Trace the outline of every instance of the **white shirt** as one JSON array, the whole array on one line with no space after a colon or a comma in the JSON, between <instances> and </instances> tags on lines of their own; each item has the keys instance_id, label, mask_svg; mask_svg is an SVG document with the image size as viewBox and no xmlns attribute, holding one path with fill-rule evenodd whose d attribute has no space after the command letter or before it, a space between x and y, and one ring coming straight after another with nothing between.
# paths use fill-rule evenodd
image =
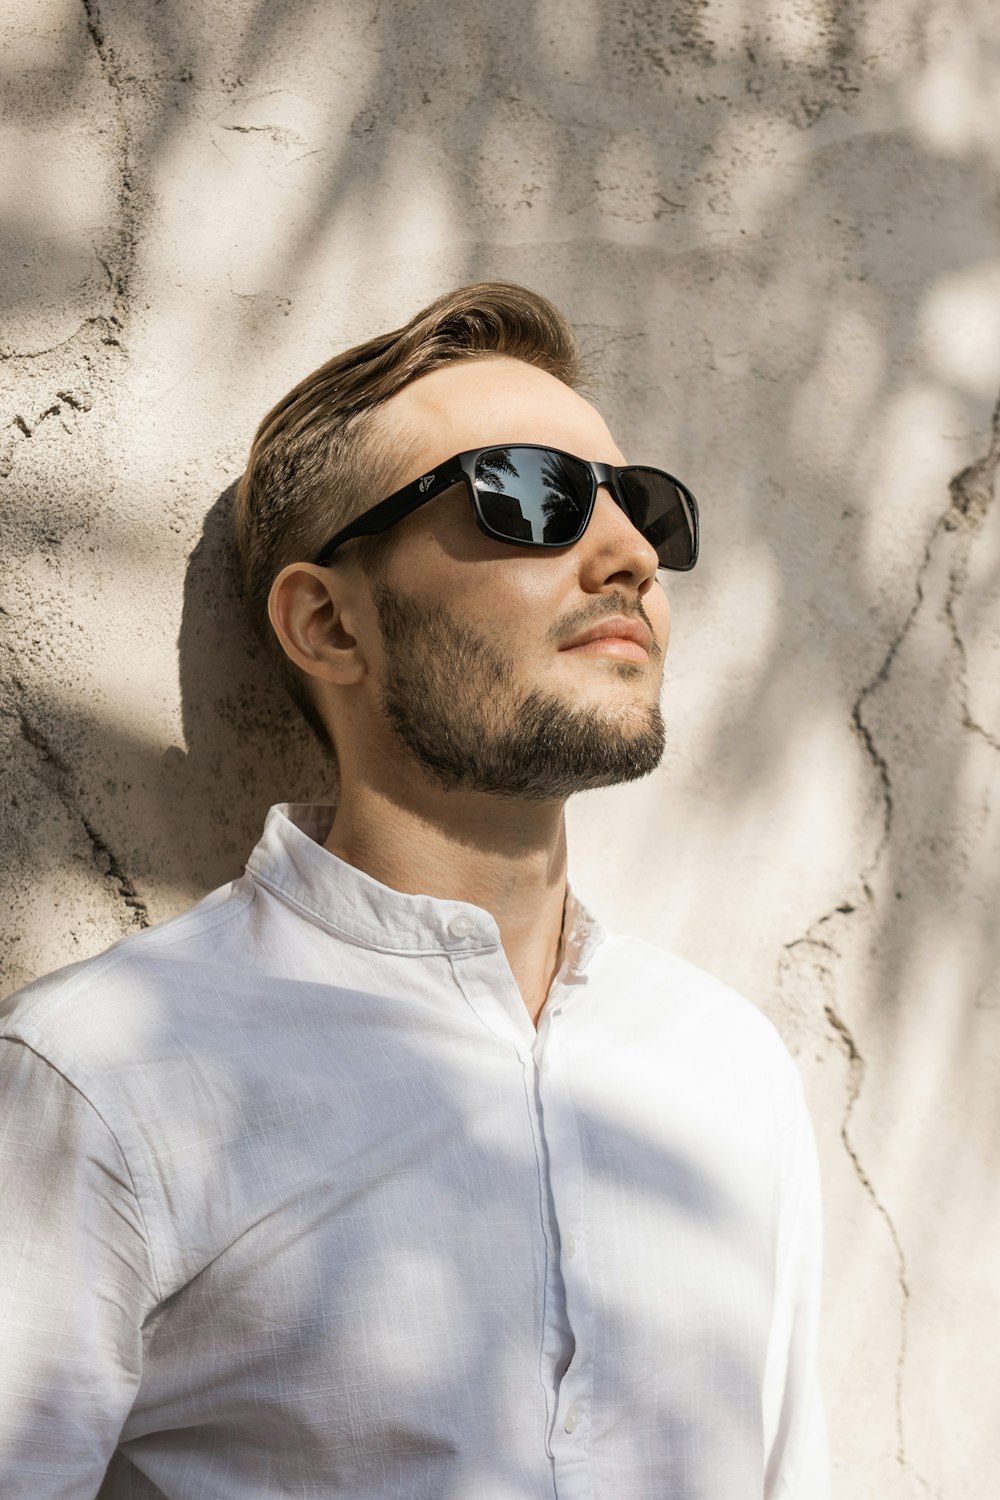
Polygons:
<instances>
[{"instance_id":1,"label":"white shirt","mask_svg":"<svg viewBox=\"0 0 1000 1500\"><path fill-rule=\"evenodd\" d=\"M26 988L0 1008L0 1487L4 1500L271 1500L289 1496L362 1500L816 1500L828 1492L815 1359L820 1270L819 1180L798 1073L772 1025L747 1001L692 965L632 938L608 936L570 895L565 959L534 1030L490 915L473 904L392 891L323 849L332 809L274 807L244 876L178 917Z\"/></svg>"}]
</instances>

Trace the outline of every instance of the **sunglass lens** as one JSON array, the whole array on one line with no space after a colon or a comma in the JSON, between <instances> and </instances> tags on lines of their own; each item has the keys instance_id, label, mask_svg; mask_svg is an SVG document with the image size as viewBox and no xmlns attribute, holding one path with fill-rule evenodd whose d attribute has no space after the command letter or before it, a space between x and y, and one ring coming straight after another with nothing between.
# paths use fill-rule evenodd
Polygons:
<instances>
[{"instance_id":1,"label":"sunglass lens","mask_svg":"<svg viewBox=\"0 0 1000 1500\"><path fill-rule=\"evenodd\" d=\"M514 445L485 451L476 460L475 485L483 520L494 534L510 540L554 546L568 545L580 536L592 492L592 478L587 466L555 450Z\"/></svg>"},{"instance_id":2,"label":"sunglass lens","mask_svg":"<svg viewBox=\"0 0 1000 1500\"><path fill-rule=\"evenodd\" d=\"M633 524L655 548L661 567L677 570L687 570L693 567L697 559L697 525L695 500L686 489L664 472L644 467L630 467L618 471L618 480L630 511Z\"/></svg>"}]
</instances>

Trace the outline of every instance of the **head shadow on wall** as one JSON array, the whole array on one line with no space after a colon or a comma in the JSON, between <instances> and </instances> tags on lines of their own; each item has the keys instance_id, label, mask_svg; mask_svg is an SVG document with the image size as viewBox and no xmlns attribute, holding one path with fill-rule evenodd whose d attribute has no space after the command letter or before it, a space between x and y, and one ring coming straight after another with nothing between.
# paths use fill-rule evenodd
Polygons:
<instances>
[{"instance_id":1,"label":"head shadow on wall","mask_svg":"<svg viewBox=\"0 0 1000 1500\"><path fill-rule=\"evenodd\" d=\"M260 832L268 806L281 801L335 801L337 792L336 772L286 691L274 659L255 635L243 599L231 521L236 481L219 495L205 517L202 533L188 560L178 644L182 718L186 751L172 750L184 820L191 819L184 837L186 873L194 884L208 890L237 874Z\"/></svg>"}]
</instances>

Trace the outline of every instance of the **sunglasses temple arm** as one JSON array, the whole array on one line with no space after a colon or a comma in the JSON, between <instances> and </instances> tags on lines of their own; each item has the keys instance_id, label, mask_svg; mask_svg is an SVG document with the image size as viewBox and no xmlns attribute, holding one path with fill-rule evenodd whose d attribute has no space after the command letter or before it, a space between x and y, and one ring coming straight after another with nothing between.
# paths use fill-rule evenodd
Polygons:
<instances>
[{"instance_id":1,"label":"sunglasses temple arm","mask_svg":"<svg viewBox=\"0 0 1000 1500\"><path fill-rule=\"evenodd\" d=\"M454 462L419 478L371 508L335 535L312 561L321 567L335 550L345 543L362 536L374 535L389 529L394 524L462 479L464 475L460 463Z\"/></svg>"}]
</instances>

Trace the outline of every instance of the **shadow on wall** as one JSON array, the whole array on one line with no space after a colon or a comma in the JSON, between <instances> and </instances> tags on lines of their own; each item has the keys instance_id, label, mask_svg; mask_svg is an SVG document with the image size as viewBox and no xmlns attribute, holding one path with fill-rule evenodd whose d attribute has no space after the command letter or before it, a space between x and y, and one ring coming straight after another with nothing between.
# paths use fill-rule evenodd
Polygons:
<instances>
[{"instance_id":1,"label":"shadow on wall","mask_svg":"<svg viewBox=\"0 0 1000 1500\"><path fill-rule=\"evenodd\" d=\"M275 661L255 636L243 603L231 525L232 485L212 502L186 567L177 651L184 746L150 738L141 719L107 714L99 695L69 704L51 683L27 685L15 668L0 676L0 750L21 777L9 775L0 806L0 899L14 918L0 948L0 998L63 963L90 956L129 932L180 912L214 888L239 876L273 802L335 800L337 775L285 690ZM115 650L142 654L144 646L120 618L108 622Z\"/></svg>"},{"instance_id":2,"label":"shadow on wall","mask_svg":"<svg viewBox=\"0 0 1000 1500\"><path fill-rule=\"evenodd\" d=\"M238 873L261 831L263 811L276 801L336 800L336 774L284 687L276 663L254 633L243 600L231 523L235 481L217 497L206 515L201 536L188 561L178 645L182 719L187 754L174 746L168 753L168 769L182 771L177 793L187 807L201 810L197 826L178 830L178 873L194 886L209 890Z\"/></svg>"}]
</instances>

